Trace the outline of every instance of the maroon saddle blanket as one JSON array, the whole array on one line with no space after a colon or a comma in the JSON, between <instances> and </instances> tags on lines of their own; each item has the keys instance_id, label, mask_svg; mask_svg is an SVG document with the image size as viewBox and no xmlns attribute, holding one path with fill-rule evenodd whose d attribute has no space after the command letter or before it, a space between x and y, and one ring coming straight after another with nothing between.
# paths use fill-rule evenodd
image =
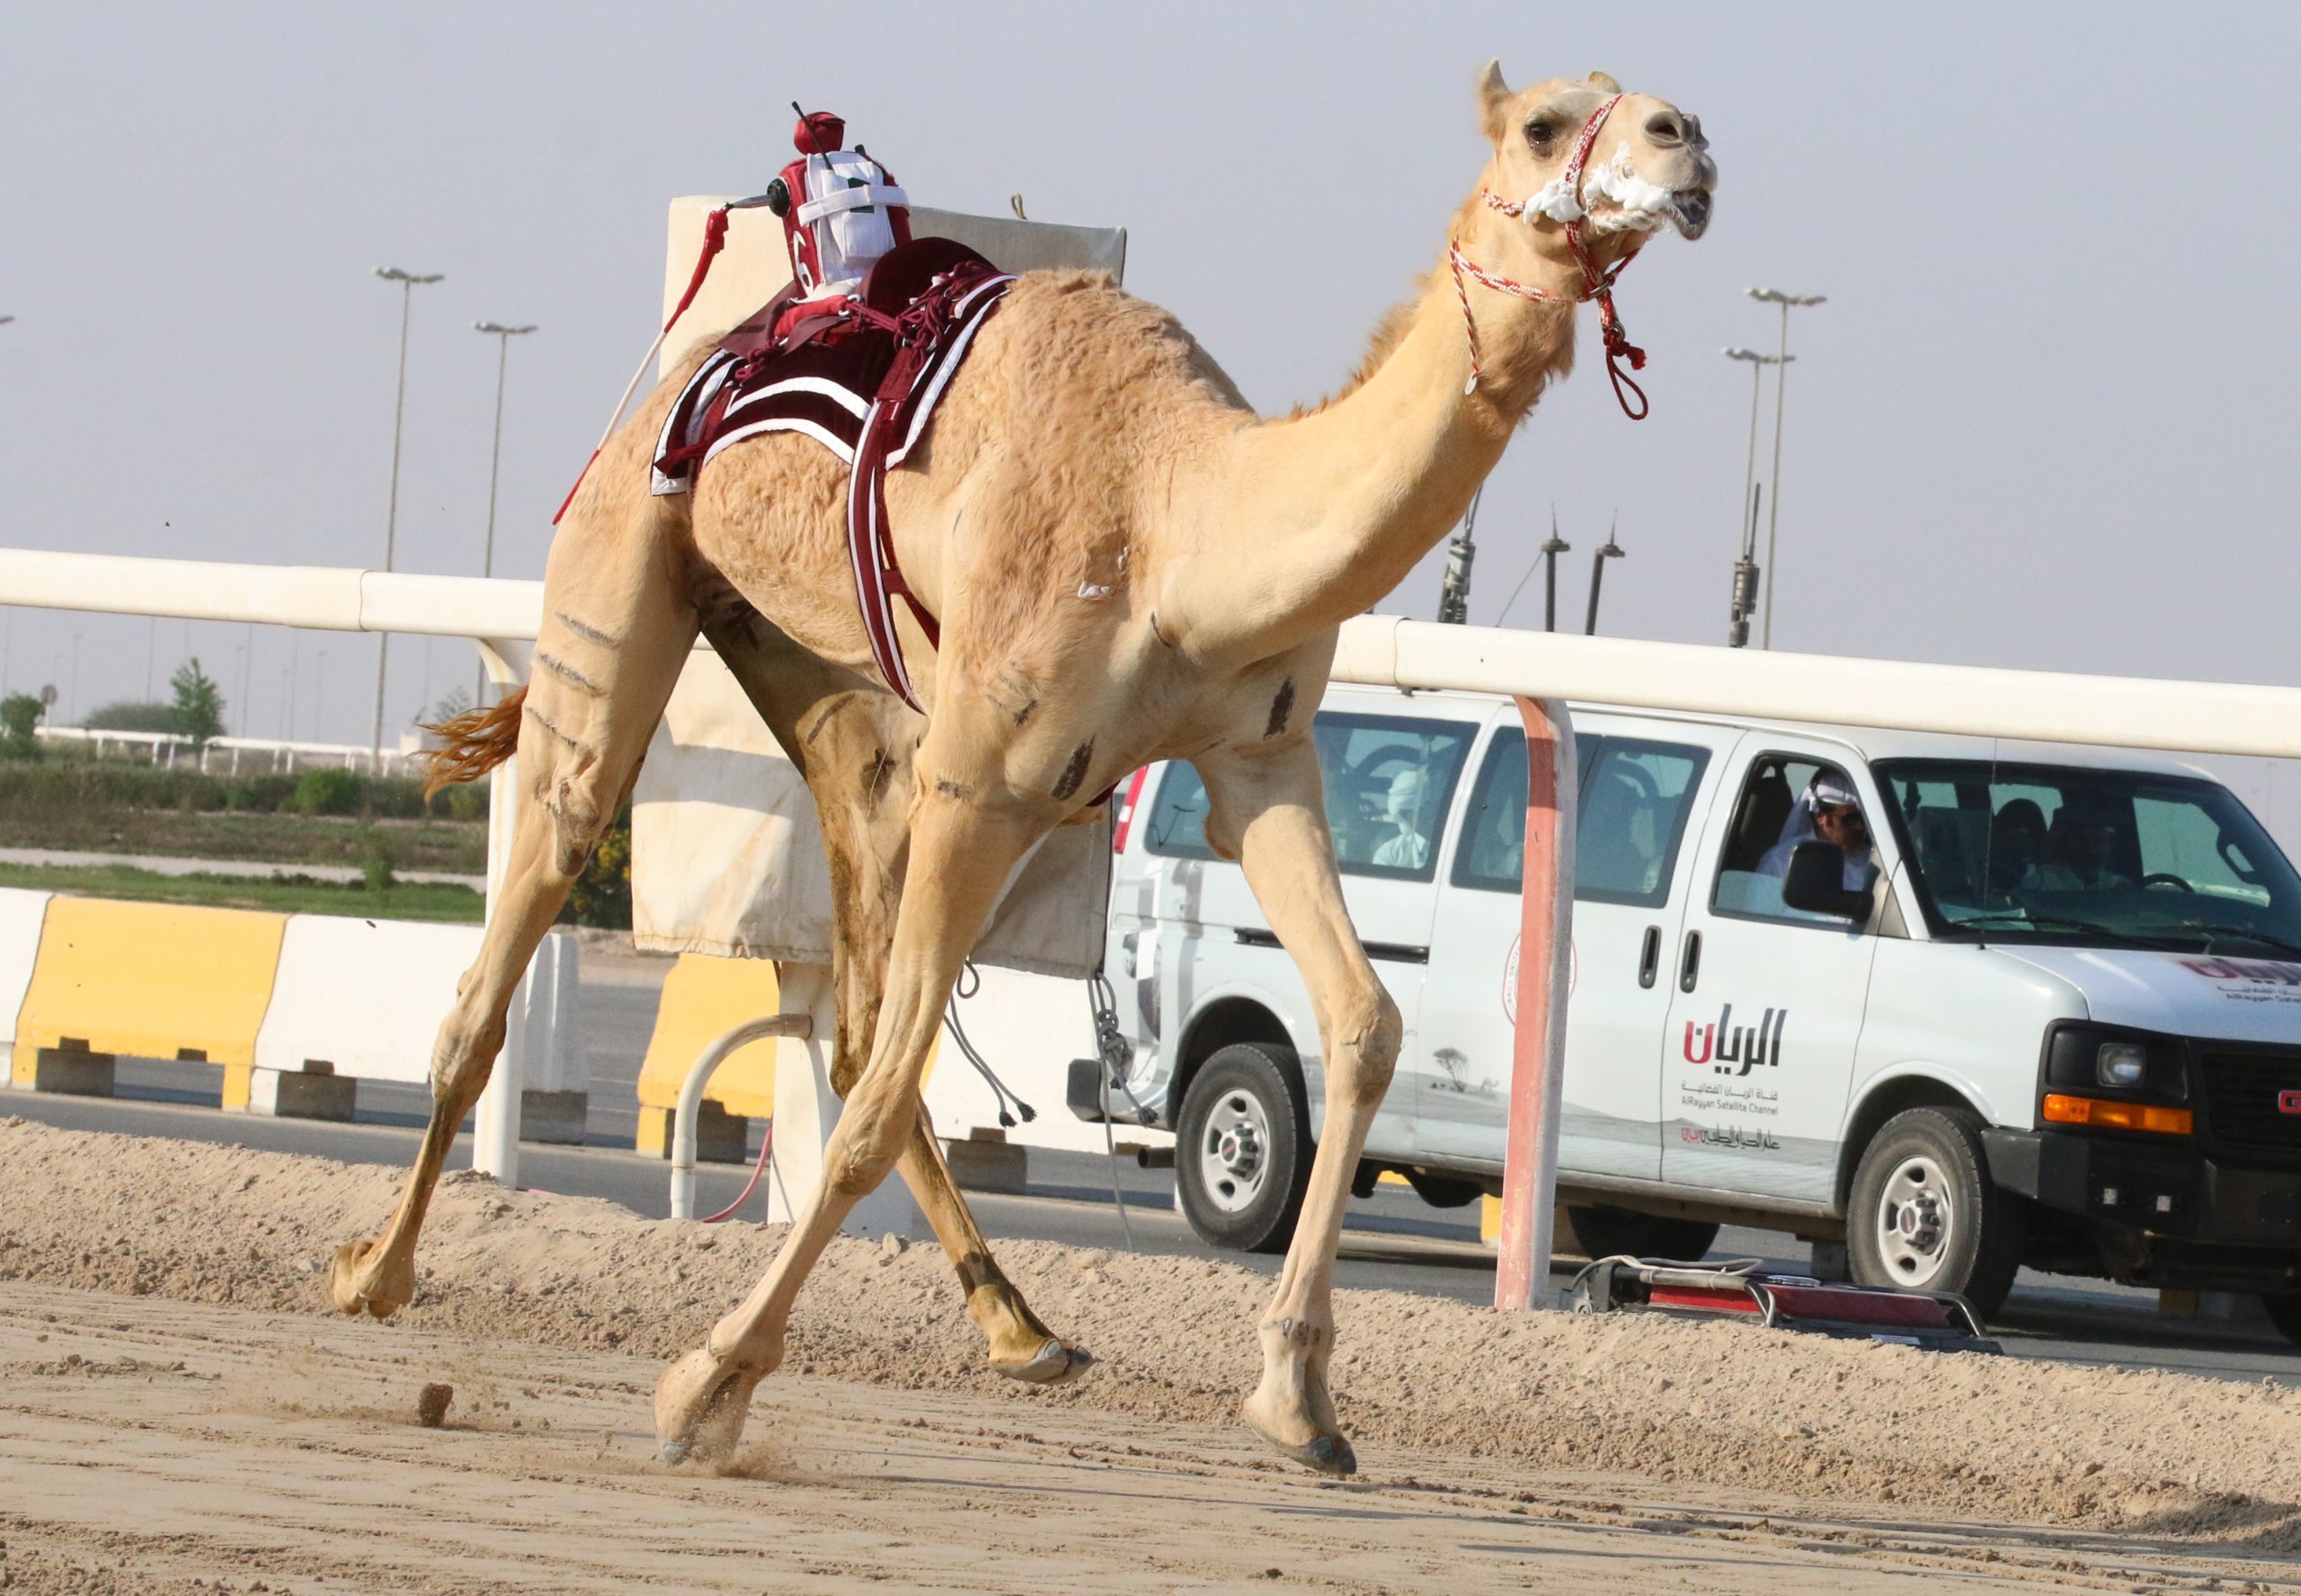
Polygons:
<instances>
[{"instance_id":1,"label":"maroon saddle blanket","mask_svg":"<svg viewBox=\"0 0 2301 1596\"><path fill-rule=\"evenodd\" d=\"M873 266L860 295L840 301L800 303L794 286L725 337L696 371L670 410L656 448L652 488L659 495L689 492L702 468L729 445L771 431L798 432L822 444L850 466L847 527L859 601L880 675L915 708L920 707L896 639L891 599L902 597L931 645L938 642L938 625L901 580L886 524L884 483L924 435L937 404L978 332L1016 279L951 239L927 238L897 247Z\"/></svg>"}]
</instances>

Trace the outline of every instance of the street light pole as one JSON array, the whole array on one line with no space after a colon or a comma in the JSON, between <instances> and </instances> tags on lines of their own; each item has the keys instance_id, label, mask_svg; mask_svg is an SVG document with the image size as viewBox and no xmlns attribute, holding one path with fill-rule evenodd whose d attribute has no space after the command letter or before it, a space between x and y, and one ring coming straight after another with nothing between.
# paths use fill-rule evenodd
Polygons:
<instances>
[{"instance_id":1,"label":"street light pole","mask_svg":"<svg viewBox=\"0 0 2301 1596\"><path fill-rule=\"evenodd\" d=\"M1557 573L1557 558L1560 554L1570 551L1571 545L1559 535L1555 509L1553 505L1551 534L1540 548L1545 563L1545 633L1554 633L1556 628Z\"/></svg>"},{"instance_id":2,"label":"street light pole","mask_svg":"<svg viewBox=\"0 0 2301 1596\"><path fill-rule=\"evenodd\" d=\"M1442 578L1442 590L1435 620L1441 624L1466 624L1473 563L1475 559L1474 533L1477 514L1483 490L1482 483L1471 501L1458 536L1450 543L1448 559Z\"/></svg>"},{"instance_id":3,"label":"street light pole","mask_svg":"<svg viewBox=\"0 0 2301 1596\"><path fill-rule=\"evenodd\" d=\"M475 322L474 329L499 338L499 365L492 449L488 510L484 553L483 578L492 577L493 557L496 515L502 425L510 337L536 332L536 324L510 325L489 321ZM474 696L475 707L482 704L485 691L485 670L483 663L478 669Z\"/></svg>"},{"instance_id":4,"label":"street light pole","mask_svg":"<svg viewBox=\"0 0 2301 1596\"><path fill-rule=\"evenodd\" d=\"M405 369L413 286L441 281L444 274L414 274L395 267L375 268L376 277L403 286L403 317L400 339L384 571L395 569L396 509L403 431ZM389 634L382 632L379 637L370 773L379 772L384 720Z\"/></svg>"},{"instance_id":5,"label":"street light pole","mask_svg":"<svg viewBox=\"0 0 2301 1596\"><path fill-rule=\"evenodd\" d=\"M1817 306L1826 302L1825 295L1799 296L1771 288L1750 288L1745 291L1755 301L1778 305L1781 310L1780 349L1773 363L1777 366L1777 412L1773 447L1771 505L1768 514L1766 571L1761 646L1770 650L1774 594L1779 582L1776 533L1781 500L1780 477L1783 415L1786 399L1787 332L1790 308Z\"/></svg>"},{"instance_id":6,"label":"street light pole","mask_svg":"<svg viewBox=\"0 0 2301 1596\"><path fill-rule=\"evenodd\" d=\"M1729 597L1728 647L1747 646L1750 611L1755 606L1760 571L1755 561L1756 486L1755 480L1755 458L1763 368L1782 365L1795 357L1768 357L1748 348L1728 347L1721 351L1726 358L1752 365L1753 390L1745 485L1737 518L1737 554Z\"/></svg>"},{"instance_id":7,"label":"street light pole","mask_svg":"<svg viewBox=\"0 0 2301 1596\"><path fill-rule=\"evenodd\" d=\"M1594 551L1594 560L1586 624L1586 635L1595 635L1598 616L1603 574L1607 559L1625 557L1626 552L1616 542L1614 526L1610 524L1607 542Z\"/></svg>"}]
</instances>

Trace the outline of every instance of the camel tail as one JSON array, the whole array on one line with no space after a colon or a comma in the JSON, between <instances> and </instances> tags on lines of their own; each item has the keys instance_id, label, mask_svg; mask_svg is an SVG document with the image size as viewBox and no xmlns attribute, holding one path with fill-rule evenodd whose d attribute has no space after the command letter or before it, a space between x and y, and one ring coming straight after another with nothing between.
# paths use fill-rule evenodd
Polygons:
<instances>
[{"instance_id":1,"label":"camel tail","mask_svg":"<svg viewBox=\"0 0 2301 1596\"><path fill-rule=\"evenodd\" d=\"M516 750L527 687L521 687L492 706L479 706L436 725L426 724L422 729L439 734L444 745L422 755L428 767L423 792L426 801L445 786L476 780L511 758Z\"/></svg>"}]
</instances>

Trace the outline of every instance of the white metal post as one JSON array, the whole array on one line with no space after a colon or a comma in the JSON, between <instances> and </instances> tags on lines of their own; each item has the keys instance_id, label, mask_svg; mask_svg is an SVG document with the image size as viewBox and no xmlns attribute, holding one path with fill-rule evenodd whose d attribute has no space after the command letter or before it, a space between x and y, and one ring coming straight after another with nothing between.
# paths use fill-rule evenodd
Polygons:
<instances>
[{"instance_id":1,"label":"white metal post","mask_svg":"<svg viewBox=\"0 0 2301 1596\"><path fill-rule=\"evenodd\" d=\"M508 1186L517 1185L520 1119L528 1035L526 1019L528 975L525 971L510 1006L505 1041L475 1110L472 1166ZM495 768L490 777L485 915L493 922L502 878L510 863L518 781L517 756ZM524 671L514 656L521 652L507 642L477 639L482 661L500 696L523 680Z\"/></svg>"}]
</instances>

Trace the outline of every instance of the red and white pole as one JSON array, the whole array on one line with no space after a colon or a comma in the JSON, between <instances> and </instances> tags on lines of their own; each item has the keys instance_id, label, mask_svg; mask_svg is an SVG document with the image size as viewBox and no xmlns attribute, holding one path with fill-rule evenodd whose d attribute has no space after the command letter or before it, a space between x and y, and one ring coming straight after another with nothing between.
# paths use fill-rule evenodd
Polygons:
<instances>
[{"instance_id":1,"label":"red and white pole","mask_svg":"<svg viewBox=\"0 0 2301 1596\"><path fill-rule=\"evenodd\" d=\"M1552 1239L1567 1013L1571 971L1571 927L1577 765L1571 723L1563 700L1517 698L1525 731L1529 776L1522 894L1522 925L1515 975L1515 1041L1495 1302L1497 1310L1522 1311L1546 1304Z\"/></svg>"}]
</instances>

